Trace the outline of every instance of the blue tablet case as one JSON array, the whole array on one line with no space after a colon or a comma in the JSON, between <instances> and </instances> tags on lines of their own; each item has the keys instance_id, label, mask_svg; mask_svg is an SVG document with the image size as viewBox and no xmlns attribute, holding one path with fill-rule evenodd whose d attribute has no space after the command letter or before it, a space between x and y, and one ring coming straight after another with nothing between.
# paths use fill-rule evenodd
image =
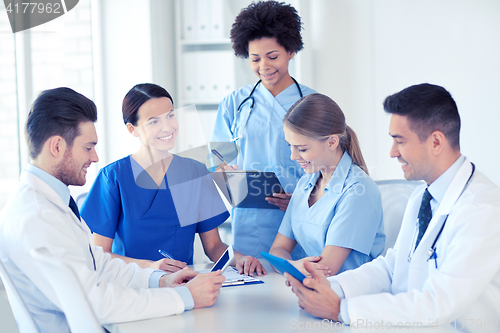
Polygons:
<instances>
[{"instance_id":1,"label":"blue tablet case","mask_svg":"<svg viewBox=\"0 0 500 333\"><path fill-rule=\"evenodd\" d=\"M267 261L282 273L287 272L301 282L303 282L303 281L306 276L286 260L282 258L277 257L268 253L262 251L261 254Z\"/></svg>"}]
</instances>

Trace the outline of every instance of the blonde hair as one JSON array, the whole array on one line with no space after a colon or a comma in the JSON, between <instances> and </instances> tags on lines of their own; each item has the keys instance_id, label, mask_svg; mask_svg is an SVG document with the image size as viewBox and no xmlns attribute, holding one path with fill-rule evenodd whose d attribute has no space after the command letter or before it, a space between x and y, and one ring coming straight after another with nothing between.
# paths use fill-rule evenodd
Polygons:
<instances>
[{"instance_id":1,"label":"blonde hair","mask_svg":"<svg viewBox=\"0 0 500 333\"><path fill-rule=\"evenodd\" d=\"M340 147L350 155L354 163L361 168L364 172L368 174L368 170L362 154L357 136L352 128L346 124L344 113L335 101L325 95L316 93L305 96L296 102L288 111L282 122L295 132L313 139L324 140L332 135L338 135L340 140Z\"/></svg>"}]
</instances>

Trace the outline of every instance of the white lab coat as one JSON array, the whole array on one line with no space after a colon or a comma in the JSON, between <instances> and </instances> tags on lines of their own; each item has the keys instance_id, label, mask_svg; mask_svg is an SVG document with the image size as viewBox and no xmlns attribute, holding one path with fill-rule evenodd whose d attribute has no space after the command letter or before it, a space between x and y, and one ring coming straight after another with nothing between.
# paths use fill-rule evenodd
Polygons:
<instances>
[{"instance_id":1,"label":"white lab coat","mask_svg":"<svg viewBox=\"0 0 500 333\"><path fill-rule=\"evenodd\" d=\"M141 268L135 264L127 264L119 259L111 259L110 255L103 252L102 248L93 245L91 232L83 220L79 221L68 206L50 186L31 173L23 171L18 190L2 212L0 219L0 258L3 262L38 324L43 332L59 332L70 331L64 316L59 307L59 302L53 289L37 268L37 263L30 257L30 251L45 246L53 257L69 262L78 275L81 284L101 324L138 320L183 313L185 305L178 293L171 288L147 289L150 275L154 270ZM95 272L92 256L89 249L89 243L92 248L97 270Z\"/></svg>"},{"instance_id":2,"label":"white lab coat","mask_svg":"<svg viewBox=\"0 0 500 333\"><path fill-rule=\"evenodd\" d=\"M471 162L467 158L460 168L446 192L410 262L408 260L415 232L419 232L416 221L425 185L416 189L410 198L405 212L401 229L394 248L389 250L385 257L380 257L353 271L348 271L330 279L339 281L345 293L350 323L371 322L399 324L419 322L426 326L431 325L437 321L439 325L445 325L454 320L461 319L476 319L475 326L470 326L471 331L480 331L479 321L489 320L489 326L496 322L499 328L500 309L500 189L481 173L477 169L461 196L462 191L472 172ZM428 260L428 253L448 213L449 216L441 235L436 244L437 267L434 259Z\"/></svg>"}]
</instances>

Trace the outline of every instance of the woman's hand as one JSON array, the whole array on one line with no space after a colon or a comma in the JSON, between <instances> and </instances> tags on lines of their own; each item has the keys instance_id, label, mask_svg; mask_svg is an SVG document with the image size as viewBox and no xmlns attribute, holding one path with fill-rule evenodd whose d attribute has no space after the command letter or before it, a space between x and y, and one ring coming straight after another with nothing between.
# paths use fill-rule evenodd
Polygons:
<instances>
[{"instance_id":1,"label":"woman's hand","mask_svg":"<svg viewBox=\"0 0 500 333\"><path fill-rule=\"evenodd\" d=\"M239 274L242 274L252 276L254 272L259 276L266 275L267 273L263 266L262 265L259 260L251 256L240 256L236 262L236 269L238 270Z\"/></svg>"},{"instance_id":2,"label":"woman's hand","mask_svg":"<svg viewBox=\"0 0 500 333\"><path fill-rule=\"evenodd\" d=\"M279 207L282 211L286 211L287 208L289 204L290 199L292 195L292 193L273 193L273 197L266 197L265 199L268 203L273 204Z\"/></svg>"},{"instance_id":3,"label":"woman's hand","mask_svg":"<svg viewBox=\"0 0 500 333\"><path fill-rule=\"evenodd\" d=\"M311 263L313 268L318 271L321 271L323 275L327 276L327 277L331 275L331 271L328 266L318 263L322 258L321 256L313 256L309 257L306 257L296 261L290 260L290 263L306 276L310 276L311 274L305 269L304 264L306 261Z\"/></svg>"},{"instance_id":4,"label":"woman's hand","mask_svg":"<svg viewBox=\"0 0 500 333\"><path fill-rule=\"evenodd\" d=\"M173 273L183 269L188 266L187 265L187 264L183 262L171 259L164 258L157 261L152 261L149 267L154 269L161 270L162 270L169 273Z\"/></svg>"},{"instance_id":5,"label":"woman's hand","mask_svg":"<svg viewBox=\"0 0 500 333\"><path fill-rule=\"evenodd\" d=\"M234 164L232 166L228 164L223 162L224 163L220 163L218 167L214 170L217 172L227 171L231 171L238 170L238 166Z\"/></svg>"}]
</instances>

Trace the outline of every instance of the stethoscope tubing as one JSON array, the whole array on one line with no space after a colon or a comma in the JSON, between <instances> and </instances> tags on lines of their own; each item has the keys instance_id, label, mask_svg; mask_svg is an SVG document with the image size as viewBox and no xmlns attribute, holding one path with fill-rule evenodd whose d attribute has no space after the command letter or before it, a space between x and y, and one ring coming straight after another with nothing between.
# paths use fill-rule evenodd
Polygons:
<instances>
[{"instance_id":1,"label":"stethoscope tubing","mask_svg":"<svg viewBox=\"0 0 500 333\"><path fill-rule=\"evenodd\" d=\"M253 94L256 89L262 80L259 80L254 86L249 95L239 104L232 127L231 132L235 133L242 108L245 103L250 100L251 102L249 111L242 129L240 130L240 134L238 135L233 134L233 138L229 141L234 142L243 137L243 133L246 127L251 113L255 104L255 100ZM291 77L298 89L300 97L301 99L303 96L303 94L299 84L293 77Z\"/></svg>"}]
</instances>

